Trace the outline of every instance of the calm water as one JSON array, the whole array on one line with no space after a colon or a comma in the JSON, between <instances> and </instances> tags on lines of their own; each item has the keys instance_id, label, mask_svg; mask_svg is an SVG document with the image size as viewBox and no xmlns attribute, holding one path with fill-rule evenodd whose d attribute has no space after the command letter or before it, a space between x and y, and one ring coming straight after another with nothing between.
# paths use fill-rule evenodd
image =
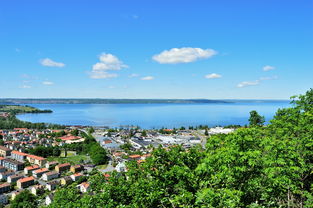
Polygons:
<instances>
[{"instance_id":1,"label":"calm water","mask_svg":"<svg viewBox=\"0 0 313 208\"><path fill-rule=\"evenodd\" d=\"M18 118L25 121L52 123L68 125L86 125L101 126L118 127L122 125L137 125L143 128L159 128L164 127L169 128L185 126L207 125L210 126L237 124L243 125L248 123L249 113L252 110L256 110L265 117L268 122L273 116L278 108L288 107L290 103L283 101L280 102L262 103L249 103L245 102L226 104L33 104L30 105L42 109L50 109L54 112L50 114L29 114L19 115Z\"/></svg>"}]
</instances>

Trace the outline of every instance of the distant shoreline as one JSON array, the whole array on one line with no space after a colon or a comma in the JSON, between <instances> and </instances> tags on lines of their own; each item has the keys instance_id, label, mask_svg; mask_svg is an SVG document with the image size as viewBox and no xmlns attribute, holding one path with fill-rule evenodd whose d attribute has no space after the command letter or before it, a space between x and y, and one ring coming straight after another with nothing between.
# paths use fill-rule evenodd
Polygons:
<instances>
[{"instance_id":1,"label":"distant shoreline","mask_svg":"<svg viewBox=\"0 0 313 208\"><path fill-rule=\"evenodd\" d=\"M46 99L21 98L0 98L0 104L58 104L210 104L210 103L214 104L225 103L225 104L230 103L262 103L285 102L289 102L289 100L274 100L258 99L254 100L252 99L226 99L222 100L200 99L60 99L56 98Z\"/></svg>"}]
</instances>

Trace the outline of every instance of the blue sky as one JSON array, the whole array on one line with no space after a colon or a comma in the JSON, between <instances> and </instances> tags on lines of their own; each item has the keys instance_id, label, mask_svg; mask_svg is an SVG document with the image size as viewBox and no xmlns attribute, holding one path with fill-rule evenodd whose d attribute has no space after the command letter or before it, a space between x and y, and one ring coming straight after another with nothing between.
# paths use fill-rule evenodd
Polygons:
<instances>
[{"instance_id":1,"label":"blue sky","mask_svg":"<svg viewBox=\"0 0 313 208\"><path fill-rule=\"evenodd\" d=\"M134 98L196 98L219 99L228 98L257 99L287 99L293 95L303 93L313 86L313 0L307 0L200 0L159 1L135 0L66 0L2 0L0 4L0 97L5 98Z\"/></svg>"}]
</instances>

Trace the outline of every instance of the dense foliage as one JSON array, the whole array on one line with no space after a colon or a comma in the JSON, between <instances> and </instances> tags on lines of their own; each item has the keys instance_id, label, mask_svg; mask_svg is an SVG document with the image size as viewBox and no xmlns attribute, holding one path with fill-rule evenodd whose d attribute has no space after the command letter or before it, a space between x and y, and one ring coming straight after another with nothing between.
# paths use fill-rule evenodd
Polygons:
<instances>
[{"instance_id":1,"label":"dense foliage","mask_svg":"<svg viewBox=\"0 0 313 208\"><path fill-rule=\"evenodd\" d=\"M16 114L23 113L50 113L53 111L49 110L41 110L37 108L25 105L24 106L18 105L0 105L0 112L7 112L14 115Z\"/></svg>"},{"instance_id":2,"label":"dense foliage","mask_svg":"<svg viewBox=\"0 0 313 208\"><path fill-rule=\"evenodd\" d=\"M44 158L51 156L60 156L61 152L61 150L58 146L54 147L53 147L38 146L33 149L28 149L27 152L31 154L43 157L46 157Z\"/></svg>"},{"instance_id":3,"label":"dense foliage","mask_svg":"<svg viewBox=\"0 0 313 208\"><path fill-rule=\"evenodd\" d=\"M85 139L86 140L82 143L78 143L68 144L64 145L63 149L69 150L76 151L77 154L87 154L89 155L91 159L93 164L98 165L106 164L108 162L108 158L106 150L100 146L100 144L93 138L91 134L83 132L80 132L80 136L84 137Z\"/></svg>"},{"instance_id":4,"label":"dense foliage","mask_svg":"<svg viewBox=\"0 0 313 208\"><path fill-rule=\"evenodd\" d=\"M19 128L38 129L45 129L49 128L50 129L61 129L65 128L64 126L55 124L36 123L34 123L22 121L18 119L13 115L9 116L11 117L6 118L0 117L0 129L10 129Z\"/></svg>"},{"instance_id":5,"label":"dense foliage","mask_svg":"<svg viewBox=\"0 0 313 208\"><path fill-rule=\"evenodd\" d=\"M29 190L25 190L18 194L12 202L11 201L10 208L32 208L36 207L38 203L35 196L31 193L30 192Z\"/></svg>"}]
</instances>

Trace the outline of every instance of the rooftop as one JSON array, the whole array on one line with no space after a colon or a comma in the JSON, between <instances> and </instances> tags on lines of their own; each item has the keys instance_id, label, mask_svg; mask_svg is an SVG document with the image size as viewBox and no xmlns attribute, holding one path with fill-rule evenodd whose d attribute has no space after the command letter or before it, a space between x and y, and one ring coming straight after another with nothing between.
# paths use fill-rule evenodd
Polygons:
<instances>
[{"instance_id":1,"label":"rooftop","mask_svg":"<svg viewBox=\"0 0 313 208\"><path fill-rule=\"evenodd\" d=\"M0 150L8 151L12 151L8 148L3 146L0 146Z\"/></svg>"},{"instance_id":2,"label":"rooftop","mask_svg":"<svg viewBox=\"0 0 313 208\"><path fill-rule=\"evenodd\" d=\"M29 166L25 167L25 169L30 170L35 169L40 167L37 165L32 165L34 166Z\"/></svg>"},{"instance_id":3,"label":"rooftop","mask_svg":"<svg viewBox=\"0 0 313 208\"><path fill-rule=\"evenodd\" d=\"M6 182L7 183L0 184L0 188L6 187L11 185L10 184Z\"/></svg>"},{"instance_id":4,"label":"rooftop","mask_svg":"<svg viewBox=\"0 0 313 208\"><path fill-rule=\"evenodd\" d=\"M45 158L34 155L27 155L28 158L31 158L37 160L47 160Z\"/></svg>"},{"instance_id":5,"label":"rooftop","mask_svg":"<svg viewBox=\"0 0 313 208\"><path fill-rule=\"evenodd\" d=\"M27 156L28 154L14 150L10 153L13 154L15 154L23 156Z\"/></svg>"},{"instance_id":6,"label":"rooftop","mask_svg":"<svg viewBox=\"0 0 313 208\"><path fill-rule=\"evenodd\" d=\"M34 180L35 178L32 176L24 178L18 180L18 182L22 183Z\"/></svg>"},{"instance_id":7,"label":"rooftop","mask_svg":"<svg viewBox=\"0 0 313 208\"><path fill-rule=\"evenodd\" d=\"M46 168L42 168L34 171L36 173L46 172L50 171Z\"/></svg>"}]
</instances>

